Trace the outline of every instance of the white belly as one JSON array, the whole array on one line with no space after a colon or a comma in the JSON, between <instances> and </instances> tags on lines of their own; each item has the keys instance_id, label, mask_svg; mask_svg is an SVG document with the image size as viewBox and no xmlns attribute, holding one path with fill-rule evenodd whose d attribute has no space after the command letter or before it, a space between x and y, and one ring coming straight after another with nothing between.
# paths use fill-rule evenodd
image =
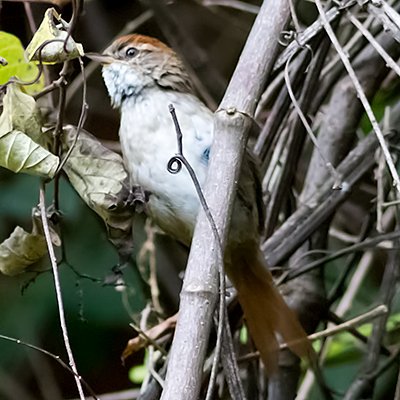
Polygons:
<instances>
[{"instance_id":1,"label":"white belly","mask_svg":"<svg viewBox=\"0 0 400 400\"><path fill-rule=\"evenodd\" d=\"M186 244L190 243L200 204L194 185L184 166L178 174L171 174L167 169L168 161L177 153L177 142L175 129L167 107L169 103L174 104L183 135L183 152L194 170L201 185L205 182L207 167L207 160L204 156L205 150L210 147L212 139L212 113L194 97L186 94L166 92L161 94L151 95L133 104L129 103L125 104L122 109L120 135L122 150L130 175L132 184L140 185L144 189L151 193L148 205L148 212L151 218L167 233Z\"/></svg>"}]
</instances>

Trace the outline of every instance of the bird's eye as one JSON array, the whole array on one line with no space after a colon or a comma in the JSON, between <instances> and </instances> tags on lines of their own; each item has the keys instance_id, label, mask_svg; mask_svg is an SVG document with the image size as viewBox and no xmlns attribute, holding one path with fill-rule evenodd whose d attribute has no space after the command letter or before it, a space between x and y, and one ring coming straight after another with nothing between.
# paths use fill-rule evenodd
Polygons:
<instances>
[{"instance_id":1,"label":"bird's eye","mask_svg":"<svg viewBox=\"0 0 400 400\"><path fill-rule=\"evenodd\" d=\"M125 53L127 57L133 57L137 54L138 50L134 47L131 47L127 48L127 49Z\"/></svg>"}]
</instances>

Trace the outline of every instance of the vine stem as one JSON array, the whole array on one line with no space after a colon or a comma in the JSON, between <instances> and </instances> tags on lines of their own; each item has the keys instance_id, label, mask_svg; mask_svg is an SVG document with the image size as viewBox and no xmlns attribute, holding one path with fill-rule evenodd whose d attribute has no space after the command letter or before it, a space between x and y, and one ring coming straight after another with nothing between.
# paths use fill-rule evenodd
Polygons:
<instances>
[{"instance_id":1,"label":"vine stem","mask_svg":"<svg viewBox=\"0 0 400 400\"><path fill-rule=\"evenodd\" d=\"M65 346L69 361L69 364L74 373L74 376L79 394L81 400L85 400L85 396L83 390L81 382L81 378L77 370L76 363L75 363L69 339L65 316L60 282L57 262L51 238L46 212L44 183L43 182L39 192L39 204L44 233L53 274L59 316L62 333Z\"/></svg>"},{"instance_id":2,"label":"vine stem","mask_svg":"<svg viewBox=\"0 0 400 400\"><path fill-rule=\"evenodd\" d=\"M173 174L180 172L183 164L186 168L193 182L203 210L206 215L218 246L218 261L219 287L219 304L217 321L217 339L215 349L215 353L212 365L209 383L206 395L206 400L213 399L214 389L216 384L218 369L223 343L224 328L228 339L231 334L229 330L229 325L227 320L225 294L226 290L225 273L223 267L223 250L221 241L215 221L202 191L200 183L197 178L195 172L183 153L183 135L176 114L173 104L169 104L169 110L175 127L177 138L178 153L169 160L167 168L169 172ZM244 399L244 392L239 379L234 381L237 391L241 394L241 399ZM238 377L239 375L237 363L233 361L232 366ZM230 386L228 381L230 391L234 389Z\"/></svg>"}]
</instances>

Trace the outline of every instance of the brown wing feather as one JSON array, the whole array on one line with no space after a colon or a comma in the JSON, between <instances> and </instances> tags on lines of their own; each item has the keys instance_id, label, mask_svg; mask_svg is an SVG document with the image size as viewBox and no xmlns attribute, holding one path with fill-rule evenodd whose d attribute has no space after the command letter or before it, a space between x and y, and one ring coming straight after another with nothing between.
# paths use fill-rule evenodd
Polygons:
<instances>
[{"instance_id":1,"label":"brown wing feather","mask_svg":"<svg viewBox=\"0 0 400 400\"><path fill-rule=\"evenodd\" d=\"M290 349L300 357L313 358L313 349L305 333L293 311L288 307L283 298L274 284L272 277L264 263L261 252L256 245L249 245L230 250L230 263L227 268L227 273L238 292L238 296L250 333L259 352L268 373L276 372L279 346L276 334L280 335L288 344Z\"/></svg>"}]
</instances>

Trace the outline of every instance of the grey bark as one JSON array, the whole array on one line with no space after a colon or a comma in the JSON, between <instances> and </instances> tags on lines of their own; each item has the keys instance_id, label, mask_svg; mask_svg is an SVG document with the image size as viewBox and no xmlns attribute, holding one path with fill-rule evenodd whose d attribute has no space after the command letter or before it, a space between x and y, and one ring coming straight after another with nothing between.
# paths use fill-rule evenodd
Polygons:
<instances>
[{"instance_id":1,"label":"grey bark","mask_svg":"<svg viewBox=\"0 0 400 400\"><path fill-rule=\"evenodd\" d=\"M214 130L215 136L207 181L204 189L206 198L218 229L223 247L226 241L234 199L235 187L252 117L266 80L271 70L278 47L278 39L290 16L288 0L270 0L264 2L257 17L225 95L215 116ZM218 250L218 243L214 237L209 223L204 212L200 211L194 235L181 296L181 305L174 339L171 350L165 386L161 400L195 399L199 397L202 369L214 310L218 294L218 282L217 265L219 261Z\"/></svg>"}]
</instances>

